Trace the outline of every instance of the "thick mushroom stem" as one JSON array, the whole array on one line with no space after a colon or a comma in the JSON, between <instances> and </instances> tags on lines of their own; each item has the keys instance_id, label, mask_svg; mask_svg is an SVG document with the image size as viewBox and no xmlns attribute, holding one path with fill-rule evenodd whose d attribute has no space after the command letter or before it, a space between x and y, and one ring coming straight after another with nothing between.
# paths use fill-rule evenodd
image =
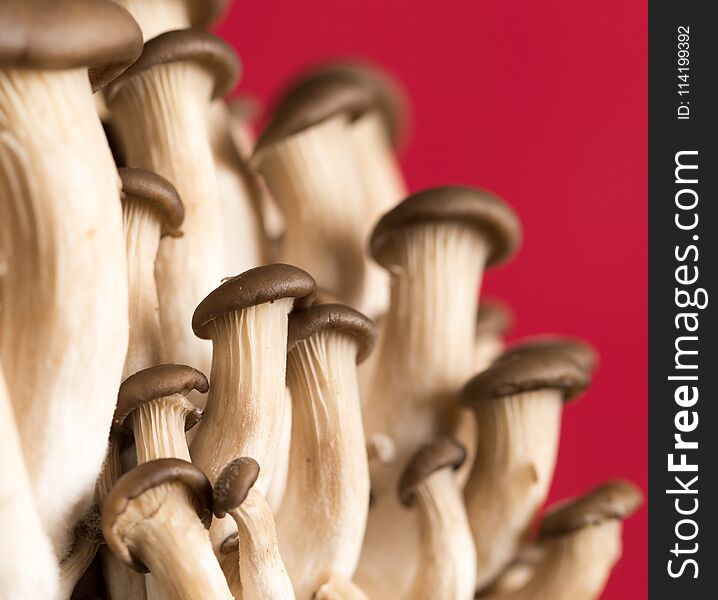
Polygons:
<instances>
[{"instance_id":1,"label":"thick mushroom stem","mask_svg":"<svg viewBox=\"0 0 718 600\"><path fill-rule=\"evenodd\" d=\"M118 176L95 109L88 79L88 65L97 88L137 57L140 31L125 10L108 0L77 0L68 11L66 3L10 0L0 4L0 29L12 32L0 49L0 252L7 264L2 276L3 309L0 314L0 352L28 473L44 527L61 556L72 526L88 506L103 461L116 388L121 373L127 341L127 287Z\"/></svg>"},{"instance_id":2,"label":"thick mushroom stem","mask_svg":"<svg viewBox=\"0 0 718 600\"><path fill-rule=\"evenodd\" d=\"M375 331L373 323L358 312L342 305L324 304L294 313L290 318L287 364L287 384L291 392L293 404L292 435L288 476L285 494L277 519L280 547L298 599L307 599L333 576L351 580L359 558L369 502L369 476L355 364L368 354L374 341Z\"/></svg>"},{"instance_id":3,"label":"thick mushroom stem","mask_svg":"<svg viewBox=\"0 0 718 600\"><path fill-rule=\"evenodd\" d=\"M2 544L0 548L3 558L0 562L0 590L10 598L58 598L58 571L56 557L49 539L43 529L35 503L23 456L9 396L2 371L0 370L0 455L0 471L4 474L0 480L0 527Z\"/></svg>"},{"instance_id":4,"label":"thick mushroom stem","mask_svg":"<svg viewBox=\"0 0 718 600\"><path fill-rule=\"evenodd\" d=\"M481 589L495 578L512 560L524 539L536 513L545 501L553 475L558 448L563 402L578 395L589 384L590 376L565 355L547 350L537 350L504 361L500 359L493 366L471 379L461 392L461 403L473 409L478 427L478 439L475 462L465 489L466 504L477 552L477 587Z\"/></svg>"},{"instance_id":5,"label":"thick mushroom stem","mask_svg":"<svg viewBox=\"0 0 718 600\"><path fill-rule=\"evenodd\" d=\"M102 513L102 529L109 548L126 564L142 572L150 571L164 597L179 600L192 600L206 597L221 600L234 600L212 550L207 530L211 519L211 486L205 475L196 467L182 460L167 458L142 464L122 476L105 500Z\"/></svg>"},{"instance_id":6,"label":"thick mushroom stem","mask_svg":"<svg viewBox=\"0 0 718 600\"><path fill-rule=\"evenodd\" d=\"M485 268L507 260L519 243L520 225L512 209L496 197L480 190L461 187L445 187L423 191L408 198L380 220L372 235L371 246L373 257L391 273L391 299L389 311L385 317L373 383L365 400L363 412L367 438L371 440L376 433L383 433L393 438L397 460L387 465L371 463L372 491L375 502L370 512L366 540L356 581L373 597L394 589L399 594L406 593L413 577L417 544L416 514L401 508L394 494L401 470L417 447L439 435L453 433L459 414L455 396L474 368L474 327L477 295Z\"/></svg>"},{"instance_id":7,"label":"thick mushroom stem","mask_svg":"<svg viewBox=\"0 0 718 600\"><path fill-rule=\"evenodd\" d=\"M466 450L451 438L442 437L419 449L406 467L399 485L400 500L406 507L415 507L419 514L420 532L420 555L416 575L411 589L406 598L414 600L471 600L474 595L476 554L461 491L456 481L454 472L466 459Z\"/></svg>"},{"instance_id":8,"label":"thick mushroom stem","mask_svg":"<svg viewBox=\"0 0 718 600\"><path fill-rule=\"evenodd\" d=\"M212 383L204 415L190 446L192 457L214 483L226 464L238 456L247 456L256 460L262 469L257 486L259 493L266 494L271 478L281 431L279 425L284 414L285 392L285 375L288 315L295 306L302 307L311 301L316 285L310 274L289 265L277 264L253 269L227 281L207 296L197 308L192 323L196 335L212 339L213 349L211 377ZM217 550L234 528L232 520L224 519L213 525L212 538Z\"/></svg>"},{"instance_id":9,"label":"thick mushroom stem","mask_svg":"<svg viewBox=\"0 0 718 600\"><path fill-rule=\"evenodd\" d=\"M239 577L230 583L233 593L244 600L263 600L269 598L276 600L293 600L295 596L291 583L279 551L273 514L263 496L252 488L259 473L259 465L251 458L241 457L228 464L218 478L214 490L214 513L219 519L229 514L236 523L238 531L238 549ZM231 555L237 560L235 551Z\"/></svg>"},{"instance_id":10,"label":"thick mushroom stem","mask_svg":"<svg viewBox=\"0 0 718 600\"><path fill-rule=\"evenodd\" d=\"M524 586L510 593L486 597L492 600L541 600L547 598L554 600L595 600L600 597L613 567L620 557L622 550L622 520L634 512L642 502L642 494L633 484L617 481L602 485L579 499L560 505L549 512L542 522L540 537L543 557L536 566L534 576Z\"/></svg>"},{"instance_id":11,"label":"thick mushroom stem","mask_svg":"<svg viewBox=\"0 0 718 600\"><path fill-rule=\"evenodd\" d=\"M228 108L223 101L219 100L212 103L209 113L211 139L222 214L225 264L226 273L240 273L267 262L269 253L268 242L264 236L261 205L261 192L255 174L250 171L237 149L230 133L230 117Z\"/></svg>"},{"instance_id":12,"label":"thick mushroom stem","mask_svg":"<svg viewBox=\"0 0 718 600\"><path fill-rule=\"evenodd\" d=\"M107 89L107 103L129 164L160 174L173 183L184 203L185 217L181 237L165 237L160 245L156 268L156 275L162 330L168 361L195 366L206 373L210 369L211 350L208 344L194 336L189 325L194 308L205 295L214 288L224 275L223 236L217 179L208 132L207 111L211 99L224 93L236 79L239 67L236 56L226 44L208 33L191 30L179 30L162 34L146 43L141 58Z\"/></svg>"}]
</instances>

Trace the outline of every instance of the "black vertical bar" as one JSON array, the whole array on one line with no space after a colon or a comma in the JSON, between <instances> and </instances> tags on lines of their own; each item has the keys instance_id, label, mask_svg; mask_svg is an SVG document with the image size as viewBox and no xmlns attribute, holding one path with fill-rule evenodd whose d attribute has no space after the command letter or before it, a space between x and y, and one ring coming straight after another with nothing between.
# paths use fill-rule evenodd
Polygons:
<instances>
[{"instance_id":1,"label":"black vertical bar","mask_svg":"<svg viewBox=\"0 0 718 600\"><path fill-rule=\"evenodd\" d=\"M716 319L718 266L718 148L718 98L716 82L718 78L718 27L712 16L713 2L654 0L649 5L649 597L686 600L718 598L718 395L718 332Z\"/></svg>"}]
</instances>

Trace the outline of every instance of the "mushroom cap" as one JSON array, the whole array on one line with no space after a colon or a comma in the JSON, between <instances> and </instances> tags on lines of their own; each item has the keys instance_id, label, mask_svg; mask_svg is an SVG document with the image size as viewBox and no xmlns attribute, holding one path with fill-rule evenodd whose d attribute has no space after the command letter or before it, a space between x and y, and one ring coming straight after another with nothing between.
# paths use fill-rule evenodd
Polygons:
<instances>
[{"instance_id":1,"label":"mushroom cap","mask_svg":"<svg viewBox=\"0 0 718 600\"><path fill-rule=\"evenodd\" d=\"M378 67L356 61L344 61L318 67L310 70L296 80L278 102L272 120L257 141L257 149L266 148L284 138L297 133L339 114L346 114L348 119L354 121L370 110L376 110L381 116L386 129L388 139L395 144L403 137L408 103L400 85L389 75Z\"/></svg>"},{"instance_id":2,"label":"mushroom cap","mask_svg":"<svg viewBox=\"0 0 718 600\"><path fill-rule=\"evenodd\" d=\"M425 190L412 195L383 215L375 227L370 240L370 251L375 260L384 267L389 267L386 261L385 252L397 230L425 222L457 222L475 228L486 238L489 245L489 254L486 265L497 265L509 259L517 249L521 239L521 225L516 213L509 205L495 195L481 189L462 186L445 186Z\"/></svg>"},{"instance_id":3,"label":"mushroom cap","mask_svg":"<svg viewBox=\"0 0 718 600\"><path fill-rule=\"evenodd\" d=\"M148 490L167 483L182 483L192 492L197 502L197 515L208 530L212 517L212 487L208 478L198 467L186 461L175 458L163 458L140 464L122 476L111 490L105 499L102 511L102 532L108 546L116 556L133 569L144 573L148 572L146 566L134 558L119 534L113 528L118 517L123 514L130 502Z\"/></svg>"},{"instance_id":4,"label":"mushroom cap","mask_svg":"<svg viewBox=\"0 0 718 600\"><path fill-rule=\"evenodd\" d=\"M496 361L506 360L527 351L539 351L564 353L577 363L581 369L593 374L599 361L598 351L588 342L579 338L548 335L542 335L523 340L505 351Z\"/></svg>"},{"instance_id":5,"label":"mushroom cap","mask_svg":"<svg viewBox=\"0 0 718 600\"><path fill-rule=\"evenodd\" d=\"M460 404L470 406L482 401L493 400L526 392L544 389L555 389L562 392L565 400L570 400L587 388L590 382L590 374L579 366L573 357L564 352L557 352L552 349L536 348L528 348L522 352L506 359L499 359L487 369L471 378L460 392Z\"/></svg>"},{"instance_id":6,"label":"mushroom cap","mask_svg":"<svg viewBox=\"0 0 718 600\"><path fill-rule=\"evenodd\" d=\"M228 9L230 4L230 0L190 0L189 4L190 14L190 23L193 28L202 29L210 26L217 22Z\"/></svg>"},{"instance_id":7,"label":"mushroom cap","mask_svg":"<svg viewBox=\"0 0 718 600\"><path fill-rule=\"evenodd\" d=\"M373 321L361 313L347 306L340 304L319 304L294 312L289 316L288 341L288 352L292 350L297 343L325 330L337 330L354 338L357 343L357 363L361 363L371 352L376 338L376 328Z\"/></svg>"},{"instance_id":8,"label":"mushroom cap","mask_svg":"<svg viewBox=\"0 0 718 600\"><path fill-rule=\"evenodd\" d=\"M142 51L142 34L138 25L125 9L109 0L3 0L0 4L0 67L57 70L87 67L93 91L100 89L122 73L135 61Z\"/></svg>"},{"instance_id":9,"label":"mushroom cap","mask_svg":"<svg viewBox=\"0 0 718 600\"><path fill-rule=\"evenodd\" d=\"M435 472L446 467L450 467L455 470L461 466L466 458L466 449L454 439L446 436L440 436L432 442L420 447L412 457L403 472L399 484L399 499L404 506L408 507L413 504L417 488L425 479Z\"/></svg>"},{"instance_id":10,"label":"mushroom cap","mask_svg":"<svg viewBox=\"0 0 718 600\"><path fill-rule=\"evenodd\" d=\"M213 494L213 501L214 513L217 518L222 518L230 511L240 506L244 501L259 475L260 469L259 464L252 457L240 457L232 461L225 466L215 483Z\"/></svg>"},{"instance_id":11,"label":"mushroom cap","mask_svg":"<svg viewBox=\"0 0 718 600\"><path fill-rule=\"evenodd\" d=\"M282 298L295 298L295 308L303 308L312 302L316 289L316 282L306 271L291 265L279 263L253 268L237 276L228 279L202 300L195 310L192 320L194 334L203 339L210 339L209 323L227 313L241 310L248 307L276 301Z\"/></svg>"},{"instance_id":12,"label":"mushroom cap","mask_svg":"<svg viewBox=\"0 0 718 600\"><path fill-rule=\"evenodd\" d=\"M476 335L502 335L512 327L514 318L511 310L505 303L494 299L481 299L476 318Z\"/></svg>"},{"instance_id":13,"label":"mushroom cap","mask_svg":"<svg viewBox=\"0 0 718 600\"><path fill-rule=\"evenodd\" d=\"M204 31L192 29L170 31L159 35L145 42L141 55L125 72L108 86L106 93L106 99L109 105L121 88L133 77L159 65L190 61L202 66L214 77L213 99L225 95L233 86L239 78L241 67L239 59L231 46L216 36Z\"/></svg>"},{"instance_id":14,"label":"mushroom cap","mask_svg":"<svg viewBox=\"0 0 718 600\"><path fill-rule=\"evenodd\" d=\"M641 491L635 484L626 481L616 480L601 485L582 496L560 504L549 509L542 521L539 534L539 539L566 535L586 527L598 524L607 520L623 520L635 512L643 502L643 495Z\"/></svg>"},{"instance_id":15,"label":"mushroom cap","mask_svg":"<svg viewBox=\"0 0 718 600\"><path fill-rule=\"evenodd\" d=\"M127 378L120 386L117 403L113 419L113 428L121 433L132 434L132 429L126 425L127 417L135 411L139 406L157 399L178 394L187 396L193 389L205 394L209 388L209 383L205 375L196 369L185 365L173 364L161 364L137 372ZM201 419L202 411L198 406L188 415L185 426L187 431Z\"/></svg>"},{"instance_id":16,"label":"mushroom cap","mask_svg":"<svg viewBox=\"0 0 718 600\"><path fill-rule=\"evenodd\" d=\"M164 222L163 232L175 230L180 226L184 219L184 206L175 187L165 178L153 172L138 168L119 168L118 172L122 182L122 189L124 196L147 202L160 211L164 217Z\"/></svg>"}]
</instances>

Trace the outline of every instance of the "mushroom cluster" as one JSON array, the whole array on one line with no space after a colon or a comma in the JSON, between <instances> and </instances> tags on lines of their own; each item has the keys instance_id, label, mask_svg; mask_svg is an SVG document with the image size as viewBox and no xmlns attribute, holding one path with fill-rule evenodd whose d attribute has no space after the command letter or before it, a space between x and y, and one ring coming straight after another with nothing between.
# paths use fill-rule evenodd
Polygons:
<instances>
[{"instance_id":1,"label":"mushroom cluster","mask_svg":"<svg viewBox=\"0 0 718 600\"><path fill-rule=\"evenodd\" d=\"M399 83L375 65L344 60L312 68L288 85L256 139L252 101L224 99L240 77L240 62L231 46L206 30L228 9L228 0L4 0L0 5L0 400L0 596L10 598L397 600L541 599L589 600L598 598L621 552L621 522L641 505L641 492L629 482L613 481L542 513L556 466L563 407L586 391L598 362L596 351L581 339L543 335L504 348L512 318L506 305L479 297L485 272L512 259L521 242L521 223L510 205L490 192L467 186L440 186L409 195L397 156L407 136L408 103Z\"/></svg>"}]
</instances>

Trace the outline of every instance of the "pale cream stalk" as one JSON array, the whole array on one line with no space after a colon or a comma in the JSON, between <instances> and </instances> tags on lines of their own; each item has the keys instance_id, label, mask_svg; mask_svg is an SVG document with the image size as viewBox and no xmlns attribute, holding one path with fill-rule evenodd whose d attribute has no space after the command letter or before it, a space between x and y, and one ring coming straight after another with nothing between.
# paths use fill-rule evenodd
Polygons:
<instances>
[{"instance_id":1,"label":"pale cream stalk","mask_svg":"<svg viewBox=\"0 0 718 600\"><path fill-rule=\"evenodd\" d=\"M0 69L0 252L8 265L3 277L3 309L0 315L0 353L36 503L43 506L40 517L58 552L63 554L71 525L86 511L92 496L92 488L101 468L127 344L127 275L124 255L118 176L94 106L85 68L61 71Z\"/></svg>"},{"instance_id":2,"label":"pale cream stalk","mask_svg":"<svg viewBox=\"0 0 718 600\"><path fill-rule=\"evenodd\" d=\"M143 34L143 40L146 41L158 35L167 31L186 28L190 26L189 4L192 0L114 0L128 11L138 23Z\"/></svg>"}]
</instances>

